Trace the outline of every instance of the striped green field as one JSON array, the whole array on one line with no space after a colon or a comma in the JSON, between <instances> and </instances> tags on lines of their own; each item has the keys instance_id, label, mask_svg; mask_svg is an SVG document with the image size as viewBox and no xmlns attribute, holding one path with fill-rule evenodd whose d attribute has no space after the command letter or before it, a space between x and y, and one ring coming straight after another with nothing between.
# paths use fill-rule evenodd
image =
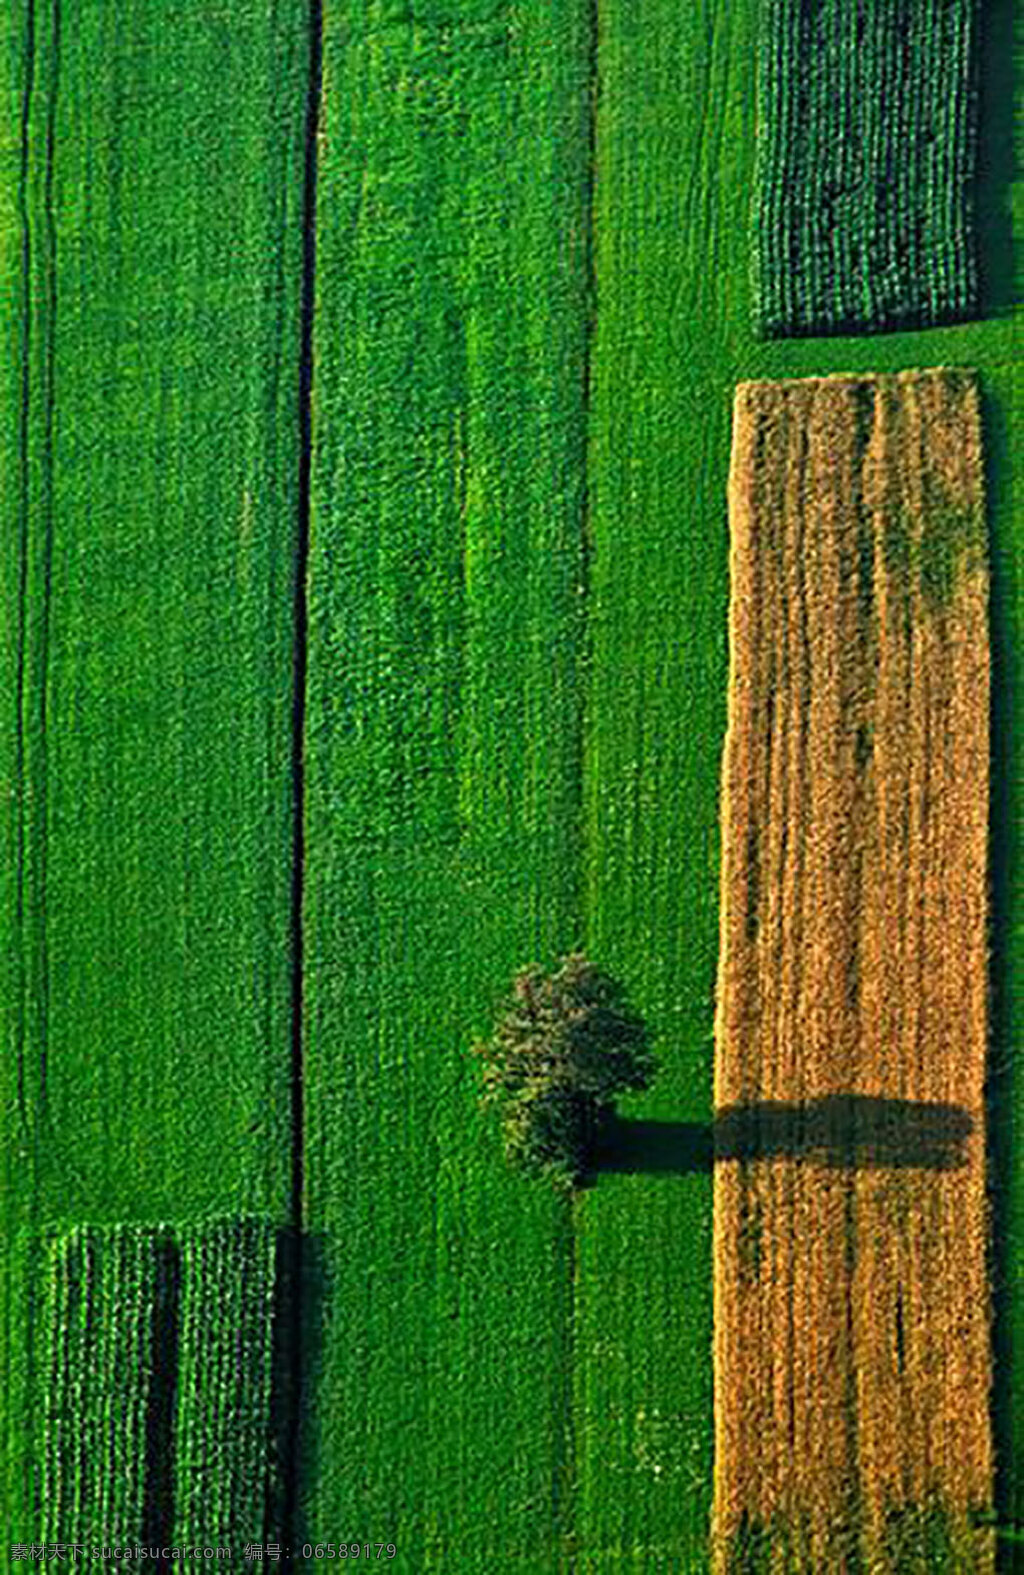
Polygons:
<instances>
[{"instance_id":1,"label":"striped green field","mask_svg":"<svg viewBox=\"0 0 1024 1575\"><path fill-rule=\"evenodd\" d=\"M572 1469L571 1351L572 1229L568 1203L505 1174L497 1132L481 1124L469 1051L522 960L572 946L580 936L580 786L587 238L587 8L552 0L516 10L478 0L459 9L429 3L415 24L368 0L325 12L324 91L319 179L306 769L305 956L305 1228L322 1247L321 1323L309 1334L304 1427L302 1537L391 1541L407 1568L534 1569L569 1545Z\"/></svg>"},{"instance_id":2,"label":"striped green field","mask_svg":"<svg viewBox=\"0 0 1024 1575\"><path fill-rule=\"evenodd\" d=\"M284 1529L272 1524L273 1505L280 1502L281 1486L270 1478L281 1462L271 1460L272 1439L273 1319L277 1272L277 1232L264 1220L246 1220L184 1231L180 1246L180 1308L173 1458L173 1542L203 1547L280 1541Z\"/></svg>"},{"instance_id":3,"label":"striped green field","mask_svg":"<svg viewBox=\"0 0 1024 1575\"><path fill-rule=\"evenodd\" d=\"M727 569L725 498L733 385L739 378L977 364L984 394L1002 693L1024 629L1013 567L1024 476L1005 439L1024 378L1018 363L1019 318L1005 313L1005 203L1023 240L1021 189L1003 190L1006 106L986 149L990 210L981 257L993 310L979 323L873 338L765 343L753 333L749 254L759 5L606 2L593 14L489 5L459 16L436 0L409 19L366 4L344 24L327 8L318 234L307 803L307 1226L320 1240L324 1291L305 1426L306 1525L392 1537L417 1568L481 1568L609 1570L705 1569L711 1481L710 1177L688 1163L682 1124L709 1119L718 886L718 780L725 716ZM496 1136L477 1115L465 1052L519 962L550 957L576 939L621 980L659 1038L661 1077L632 1115L652 1122L650 1170L605 1175L562 1216L552 1199L503 1175ZM1008 979L1024 961L1024 894L1005 861L1000 926ZM1003 73L1010 12L997 3L986 18L985 73ZM995 1137L1003 1199L1024 1194L1005 1130ZM592 193L586 192L588 67L598 69ZM578 475L583 340L588 364L585 491ZM588 200L593 203L593 302L582 296ZM1014 860L1019 813L1011 799L1001 821L1007 861ZM1003 1345L1024 1302L1002 1299ZM1014 1033L1008 990L996 1022L1005 1044ZM1005 724L996 746L1016 760Z\"/></svg>"},{"instance_id":4,"label":"striped green field","mask_svg":"<svg viewBox=\"0 0 1024 1575\"><path fill-rule=\"evenodd\" d=\"M42 1230L248 1212L286 1223L290 1196L290 1092L293 598L299 449L298 382L303 146L308 44L302 0L246 0L227 9L198 0L126 6L118 0L18 0L0 20L0 312L5 350L0 375L0 691L6 697L0 727L0 1022L0 1233L9 1244L0 1273L0 1545L33 1537L29 1416L46 1371L28 1242ZM107 1349L126 1362L127 1327Z\"/></svg>"},{"instance_id":5,"label":"striped green field","mask_svg":"<svg viewBox=\"0 0 1024 1575\"><path fill-rule=\"evenodd\" d=\"M155 1345L157 1296L167 1297L152 1233L116 1226L106 1233L79 1229L53 1241L40 1290L43 1378L36 1400L42 1399L42 1423L39 1542L92 1546L140 1541L147 1532L149 1482L148 1416L157 1406L160 1353ZM126 1567L121 1559L110 1559L115 1568Z\"/></svg>"},{"instance_id":6,"label":"striped green field","mask_svg":"<svg viewBox=\"0 0 1024 1575\"><path fill-rule=\"evenodd\" d=\"M758 46L758 141L753 208L755 324L767 335L869 331L885 327L932 324L973 314L977 305L974 211L977 0L874 0L867 6L845 0L765 0Z\"/></svg>"},{"instance_id":7,"label":"striped green field","mask_svg":"<svg viewBox=\"0 0 1024 1575\"><path fill-rule=\"evenodd\" d=\"M0 1542L121 1518L203 1539L275 1526L282 1468L297 1473L295 1542L393 1542L400 1569L448 1571L705 1571L712 1482L711 1177L687 1147L686 1125L710 1119L728 581L725 495L733 388L738 379L975 365L982 385L992 541L995 1048L992 1107L1000 1514L1024 1526L1024 1147L1012 1126L1024 1100L1018 977L1024 966L1024 737L1013 702L1024 690L1024 457L1010 435L1024 415L1021 319L1024 190L1010 154L1013 0L991 0L981 14L980 321L915 333L785 341L755 337L750 261L760 0L325 0L316 218L308 628L299 627L304 151L313 6L304 1L17 0L0 23L0 308L8 350L0 375L2 683L0 857L0 1226ZM519 965L579 946L619 979L654 1033L661 1076L625 1113L648 1123L636 1157L570 1202L508 1174L468 1056ZM300 1176L304 1227L301 1438L292 1462L272 1381L280 1242ZM101 1485L75 1487L75 1429L116 1449ZM303 966L302 1087L293 1078L294 962ZM146 1366L155 1327L175 1342L173 1406L166 1360ZM126 1374L135 1409L113 1416L104 1375ZM1024 1569L1024 1545L1005 1537L1006 1570ZM261 1219L249 1237L202 1221ZM291 691L306 664L305 715ZM57 1498L37 1517L43 1476Z\"/></svg>"}]
</instances>

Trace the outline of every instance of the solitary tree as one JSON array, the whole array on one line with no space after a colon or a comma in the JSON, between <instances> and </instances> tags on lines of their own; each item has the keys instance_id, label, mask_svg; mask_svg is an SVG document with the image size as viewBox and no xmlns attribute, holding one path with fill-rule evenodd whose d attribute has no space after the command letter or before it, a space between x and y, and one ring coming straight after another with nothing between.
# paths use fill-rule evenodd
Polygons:
<instances>
[{"instance_id":1,"label":"solitary tree","mask_svg":"<svg viewBox=\"0 0 1024 1575\"><path fill-rule=\"evenodd\" d=\"M644 1022L626 1007L620 987L579 953L572 953L549 974L533 964L518 971L491 1038L473 1047L483 1062L483 1104L499 1106L505 1147L510 1162L530 1173L547 1175L560 1186L571 1187L582 1181L597 1136L620 1092L647 1088L655 1071Z\"/></svg>"}]
</instances>

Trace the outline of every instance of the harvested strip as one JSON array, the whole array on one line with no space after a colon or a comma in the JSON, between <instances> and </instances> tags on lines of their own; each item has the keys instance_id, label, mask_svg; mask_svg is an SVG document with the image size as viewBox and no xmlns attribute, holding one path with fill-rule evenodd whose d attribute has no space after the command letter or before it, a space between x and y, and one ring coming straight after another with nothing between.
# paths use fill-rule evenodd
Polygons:
<instances>
[{"instance_id":1,"label":"harvested strip","mask_svg":"<svg viewBox=\"0 0 1024 1575\"><path fill-rule=\"evenodd\" d=\"M716 1549L723 1570L789 1555L789 1569L984 1570L992 1568L990 1535L971 1530L972 1513L992 1505L983 1090L986 1042L986 899L989 669L986 562L977 389L971 374L938 371L741 385L736 394L730 497L732 590L729 719L723 774L723 880L715 1096L718 1109L767 1108L763 1145L719 1143L715 1182ZM826 1164L811 1163L801 1127L813 1119ZM792 1110L793 1149L780 1142L780 1109Z\"/></svg>"},{"instance_id":2,"label":"harvested strip","mask_svg":"<svg viewBox=\"0 0 1024 1575\"><path fill-rule=\"evenodd\" d=\"M753 245L755 323L764 336L849 331L933 323L972 314L978 304L972 202L975 157L975 111L972 81L975 21L973 0L816 0L768 0L760 34L758 85L759 112Z\"/></svg>"},{"instance_id":3,"label":"harvested strip","mask_svg":"<svg viewBox=\"0 0 1024 1575\"><path fill-rule=\"evenodd\" d=\"M161 1385L155 1341L159 1309L169 1290L154 1232L131 1226L82 1227L49 1242L43 1317L44 1350L48 1361L42 1431L41 1542L105 1546L141 1542L147 1529L147 1415Z\"/></svg>"},{"instance_id":4,"label":"harvested strip","mask_svg":"<svg viewBox=\"0 0 1024 1575\"><path fill-rule=\"evenodd\" d=\"M277 1244L274 1225L260 1219L208 1223L182 1236L182 1313L175 1462L175 1541L204 1547L264 1542L274 1529L269 1526L272 1346Z\"/></svg>"}]
</instances>

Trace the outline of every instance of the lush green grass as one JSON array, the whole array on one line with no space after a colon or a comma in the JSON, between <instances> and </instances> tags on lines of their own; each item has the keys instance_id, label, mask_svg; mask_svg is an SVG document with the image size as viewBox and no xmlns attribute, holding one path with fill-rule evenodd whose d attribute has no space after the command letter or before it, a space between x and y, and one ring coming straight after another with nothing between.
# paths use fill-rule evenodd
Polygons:
<instances>
[{"instance_id":1,"label":"lush green grass","mask_svg":"<svg viewBox=\"0 0 1024 1575\"><path fill-rule=\"evenodd\" d=\"M1024 1519L1024 1169L1011 1115L1024 1101L1015 974L1024 964L1022 737L1010 700L1024 689L1024 598L1015 560L1024 532L1024 465L1008 435L1024 413L1019 314L919 334L763 343L752 335L749 268L758 0L608 0L587 4L363 0L327 7L320 163L306 781L305 1140L308 1307L300 1537L392 1540L410 1569L543 1571L704 1567L711 1484L710 1177L609 1174L570 1207L505 1173L497 1132L480 1117L467 1053L519 964L585 941L658 1033L663 1075L637 1113L671 1122L708 1118L717 919L717 781L725 715L726 485L732 388L739 377L977 364L987 400L997 672L996 1035L1005 1070L993 1106L1000 1222L1000 1409L1005 1514ZM9 1541L31 1536L26 1416L57 1326L29 1296L31 1240L78 1218L146 1223L245 1209L283 1221L288 1206L291 730L303 121L309 18L300 0L226 7L25 4L0 26L0 216L9 349L0 378L4 640L2 943L5 1267L0 1283L5 1529ZM990 138L985 248L991 309L1012 295L999 135ZM210 1358L207 1421L254 1491L260 1448L223 1431L224 1351ZM587 384L591 72L598 65L594 244L598 307ZM986 81L1007 80L1009 0L986 6ZM261 1279L243 1297L266 1375ZM1014 227L1024 241L1024 187L1015 186Z\"/></svg>"},{"instance_id":2,"label":"lush green grass","mask_svg":"<svg viewBox=\"0 0 1024 1575\"><path fill-rule=\"evenodd\" d=\"M1024 363L988 369L984 377L993 545L991 618L993 646L993 800L991 854L992 902L993 1031L990 1081L989 1136L993 1190L993 1270L996 1299L994 1402L997 1457L997 1510L1009 1534L1001 1544L1004 1572L1024 1572L1024 1055L1024 1002L1019 983L1024 967L1024 735L1019 709L1024 691L1024 582L1018 564L1024 541L1024 455L1019 435L1024 428ZM1015 235L1024 236L1024 181L1017 186Z\"/></svg>"},{"instance_id":3,"label":"lush green grass","mask_svg":"<svg viewBox=\"0 0 1024 1575\"><path fill-rule=\"evenodd\" d=\"M975 148L974 73L975 0L875 0L867 7L840 0L765 0L758 50L758 152L753 235L756 323L765 334L864 331L901 324L928 324L963 316L977 307L976 266L971 206Z\"/></svg>"},{"instance_id":4,"label":"lush green grass","mask_svg":"<svg viewBox=\"0 0 1024 1575\"><path fill-rule=\"evenodd\" d=\"M250 1210L285 1220L289 1194L290 869L293 804L290 768L303 129L308 43L302 0L126 5L109 0L73 5L28 0L6 8L0 28L0 99L4 112L0 191L0 268L5 350L0 378L0 592L3 608L0 746L0 1011L2 1019L0 1206L5 1241L78 1220L139 1222ZM20 1248L10 1247L0 1280L0 1543L31 1538L26 1458L35 1312Z\"/></svg>"},{"instance_id":5,"label":"lush green grass","mask_svg":"<svg viewBox=\"0 0 1024 1575\"><path fill-rule=\"evenodd\" d=\"M325 11L324 105L319 176L306 783L305 952L305 1216L323 1309L306 1336L302 1538L388 1539L409 1569L550 1569L571 1525L571 1240L568 1204L543 1187L526 1187L505 1169L497 1128L481 1119L470 1041L484 1030L517 965L573 945L580 933L580 739L588 39L585 6L549 0L514 9L485 0L401 8L367 0Z\"/></svg>"}]
</instances>

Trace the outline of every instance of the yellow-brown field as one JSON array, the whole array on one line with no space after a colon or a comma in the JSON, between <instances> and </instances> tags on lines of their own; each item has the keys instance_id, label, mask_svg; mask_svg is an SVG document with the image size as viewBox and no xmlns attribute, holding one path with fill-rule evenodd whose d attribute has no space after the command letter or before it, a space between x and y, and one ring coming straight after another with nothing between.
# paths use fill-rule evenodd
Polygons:
<instances>
[{"instance_id":1,"label":"yellow-brown field","mask_svg":"<svg viewBox=\"0 0 1024 1575\"><path fill-rule=\"evenodd\" d=\"M730 490L731 574L729 721L723 772L723 895L714 1098L722 1123L746 1122L747 1148L720 1144L715 1185L716 1542L723 1567L806 1570L989 1570L990 1534L971 1529L972 1514L991 1505L990 1373L983 1097L987 1024L988 594L978 400L974 378L960 370L741 384L736 393Z\"/></svg>"}]
</instances>

